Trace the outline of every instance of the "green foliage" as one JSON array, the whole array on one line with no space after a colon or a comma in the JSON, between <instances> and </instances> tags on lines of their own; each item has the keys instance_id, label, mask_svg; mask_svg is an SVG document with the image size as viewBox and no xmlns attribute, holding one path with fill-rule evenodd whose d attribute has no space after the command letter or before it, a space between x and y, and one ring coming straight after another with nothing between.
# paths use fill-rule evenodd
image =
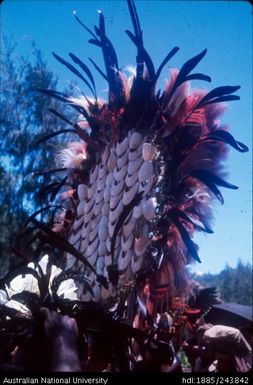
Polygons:
<instances>
[{"instance_id":1,"label":"green foliage","mask_svg":"<svg viewBox=\"0 0 253 385\"><path fill-rule=\"evenodd\" d=\"M252 267L249 263L244 265L240 259L237 264L236 268L232 268L228 265L218 274L212 274L208 273L201 276L194 277L199 283L206 287L211 286L216 286L219 291L221 299L225 302L233 302L246 305L252 305Z\"/></svg>"},{"instance_id":2,"label":"green foliage","mask_svg":"<svg viewBox=\"0 0 253 385\"><path fill-rule=\"evenodd\" d=\"M0 181L0 276L3 276L10 267L17 262L10 248L11 244L16 246L19 251L27 253L27 249L24 239L17 241L17 236L20 232L26 219L30 214L48 203L49 197L42 201L38 194L42 187L48 185L52 175L40 176L34 176L32 172L54 168L55 153L62 144L63 137L57 137L39 145L35 144L39 137L59 129L66 128L64 124L49 111L51 107L71 119L75 119L62 103L41 94L37 89L57 89L57 77L49 70L40 50L32 43L32 53L30 58L17 55L16 47L10 40L4 39L1 52L1 85L0 114L1 156Z\"/></svg>"}]
</instances>

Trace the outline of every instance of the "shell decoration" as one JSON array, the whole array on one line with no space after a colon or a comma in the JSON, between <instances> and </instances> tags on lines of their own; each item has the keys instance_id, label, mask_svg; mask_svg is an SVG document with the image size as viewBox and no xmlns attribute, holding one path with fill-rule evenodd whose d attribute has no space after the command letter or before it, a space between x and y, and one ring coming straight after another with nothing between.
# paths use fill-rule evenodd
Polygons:
<instances>
[{"instance_id":1,"label":"shell decoration","mask_svg":"<svg viewBox=\"0 0 253 385\"><path fill-rule=\"evenodd\" d=\"M144 46L142 33L134 2L127 0L134 31L125 31L136 47L137 53L136 67L129 75L120 69L116 52L106 33L104 15L99 12L99 24L93 33L76 15L77 22L92 36L90 43L101 48L105 66L105 72L91 59L91 63L108 84L108 101L98 99L94 78L87 64L73 54L66 60L54 53L55 58L81 79L88 87L93 96L76 98L51 90L40 90L45 94L62 101L79 113L80 121L70 122L56 111L52 111L58 118L68 122L73 132L79 136L79 141L71 143L57 155L57 164L65 169L65 176L59 188L62 198L62 208L58 210L59 224L50 230L34 218L30 220L46 234L44 240L51 245L53 255L55 249L63 249L63 269L77 271L87 278L92 291L87 291L87 285L79 287L78 294L81 300L98 302L109 308L123 297L128 309L133 307L133 292L139 297L154 320L159 312L169 310L175 296L187 295L187 280L184 275L185 266L194 261L201 262L192 236L197 231L211 233L210 224L212 217L212 201L224 202L220 188L238 189L222 178L224 161L229 146L242 153L248 151L248 147L235 139L219 121L227 102L240 99L235 93L241 87L226 85L207 91L190 89L190 82L195 79L211 83L211 78L205 74L195 72L195 68L207 53L206 49L184 63L180 70L172 69L165 90L157 90L157 83L162 71L180 48L175 47L167 54L157 70ZM130 322L134 322L134 311Z\"/></svg>"}]
</instances>

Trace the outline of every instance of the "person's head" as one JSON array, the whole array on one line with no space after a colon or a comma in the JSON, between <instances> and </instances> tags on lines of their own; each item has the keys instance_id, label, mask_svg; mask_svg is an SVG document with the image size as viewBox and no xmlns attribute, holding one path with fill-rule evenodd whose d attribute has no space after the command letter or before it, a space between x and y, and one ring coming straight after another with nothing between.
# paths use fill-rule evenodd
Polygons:
<instances>
[{"instance_id":1,"label":"person's head","mask_svg":"<svg viewBox=\"0 0 253 385\"><path fill-rule=\"evenodd\" d=\"M212 327L213 325L209 323L206 323L202 325L196 330L196 334L199 341L202 341L203 339L204 333Z\"/></svg>"}]
</instances>

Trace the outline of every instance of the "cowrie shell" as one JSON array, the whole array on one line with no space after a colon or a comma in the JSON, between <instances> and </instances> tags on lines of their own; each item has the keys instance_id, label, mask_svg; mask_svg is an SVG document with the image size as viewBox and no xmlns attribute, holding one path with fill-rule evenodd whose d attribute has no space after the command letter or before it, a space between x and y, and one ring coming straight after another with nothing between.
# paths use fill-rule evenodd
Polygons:
<instances>
[{"instance_id":1,"label":"cowrie shell","mask_svg":"<svg viewBox=\"0 0 253 385\"><path fill-rule=\"evenodd\" d=\"M111 187L111 196L113 196L117 195L123 190L124 184L124 180L120 180L122 181L117 182L117 184L113 183L113 185Z\"/></svg>"},{"instance_id":2,"label":"cowrie shell","mask_svg":"<svg viewBox=\"0 0 253 385\"><path fill-rule=\"evenodd\" d=\"M88 257L88 259L87 257L89 263L93 266L95 265L97 260L98 254L98 249L94 249L94 250ZM87 250L87 254L88 256L88 252L89 246Z\"/></svg>"},{"instance_id":3,"label":"cowrie shell","mask_svg":"<svg viewBox=\"0 0 253 385\"><path fill-rule=\"evenodd\" d=\"M94 196L93 199L87 200L84 208L84 212L85 214L90 212L92 208L94 205L95 201L94 200Z\"/></svg>"},{"instance_id":4,"label":"cowrie shell","mask_svg":"<svg viewBox=\"0 0 253 385\"><path fill-rule=\"evenodd\" d=\"M107 178L106 177L107 171L106 165L100 165L98 173L98 180L103 179Z\"/></svg>"},{"instance_id":5,"label":"cowrie shell","mask_svg":"<svg viewBox=\"0 0 253 385\"><path fill-rule=\"evenodd\" d=\"M95 193L96 189L96 184L94 183L92 184L88 187L87 194L87 198L90 199L94 198Z\"/></svg>"},{"instance_id":6,"label":"cowrie shell","mask_svg":"<svg viewBox=\"0 0 253 385\"><path fill-rule=\"evenodd\" d=\"M118 219L120 215L123 210L123 204L122 200L120 200L117 206L114 210L110 210L109 216L109 220L111 223L115 223L117 219Z\"/></svg>"},{"instance_id":7,"label":"cowrie shell","mask_svg":"<svg viewBox=\"0 0 253 385\"><path fill-rule=\"evenodd\" d=\"M141 232L142 236L147 238L149 237L150 227L148 223L144 223L141 229Z\"/></svg>"},{"instance_id":8,"label":"cowrie shell","mask_svg":"<svg viewBox=\"0 0 253 385\"><path fill-rule=\"evenodd\" d=\"M104 262L106 267L112 264L112 259L110 255L106 255L104 259Z\"/></svg>"},{"instance_id":9,"label":"cowrie shell","mask_svg":"<svg viewBox=\"0 0 253 385\"><path fill-rule=\"evenodd\" d=\"M143 191L145 196L147 194L151 191L151 190L153 186L154 180L154 176L152 175L149 180L145 183L145 182L140 183L139 186L139 192Z\"/></svg>"},{"instance_id":10,"label":"cowrie shell","mask_svg":"<svg viewBox=\"0 0 253 385\"><path fill-rule=\"evenodd\" d=\"M119 180L120 182L123 178L124 180L127 173L127 170L128 166L126 163L122 168L118 169L117 170L117 166L114 170L114 174L113 172L114 178L115 180L119 182Z\"/></svg>"},{"instance_id":11,"label":"cowrie shell","mask_svg":"<svg viewBox=\"0 0 253 385\"><path fill-rule=\"evenodd\" d=\"M117 206L119 202L122 198L122 196L121 196L122 194L117 194L119 195L112 196L110 199L110 210L113 210L111 211L115 210L115 209Z\"/></svg>"},{"instance_id":12,"label":"cowrie shell","mask_svg":"<svg viewBox=\"0 0 253 385\"><path fill-rule=\"evenodd\" d=\"M150 198L144 202L143 207L143 214L146 220L147 219L149 221L153 219L155 215L155 211L157 204L157 199L154 197L152 197Z\"/></svg>"},{"instance_id":13,"label":"cowrie shell","mask_svg":"<svg viewBox=\"0 0 253 385\"><path fill-rule=\"evenodd\" d=\"M124 205L128 205L130 203L137 193L139 188L139 186L137 183L134 185L126 191L125 189L123 196L123 201Z\"/></svg>"},{"instance_id":14,"label":"cowrie shell","mask_svg":"<svg viewBox=\"0 0 253 385\"><path fill-rule=\"evenodd\" d=\"M89 241L88 237L86 237L82 239L80 247L80 252L84 254L86 254L86 252L88 245Z\"/></svg>"},{"instance_id":15,"label":"cowrie shell","mask_svg":"<svg viewBox=\"0 0 253 385\"><path fill-rule=\"evenodd\" d=\"M128 173L125 180L126 182L127 187L132 187L138 180L138 172L134 173L134 174L129 176Z\"/></svg>"},{"instance_id":16,"label":"cowrie shell","mask_svg":"<svg viewBox=\"0 0 253 385\"><path fill-rule=\"evenodd\" d=\"M95 187L97 187L97 191L100 191L104 189L106 183L106 179L104 177L103 179L99 179L97 182L97 186Z\"/></svg>"},{"instance_id":17,"label":"cowrie shell","mask_svg":"<svg viewBox=\"0 0 253 385\"><path fill-rule=\"evenodd\" d=\"M87 195L87 185L81 184L79 185L78 186L78 191L77 189L78 195L78 197L80 201L86 200L85 199Z\"/></svg>"},{"instance_id":18,"label":"cowrie shell","mask_svg":"<svg viewBox=\"0 0 253 385\"><path fill-rule=\"evenodd\" d=\"M73 229L76 231L81 227L84 221L84 217L83 215L78 219L76 219L73 225Z\"/></svg>"},{"instance_id":19,"label":"cowrie shell","mask_svg":"<svg viewBox=\"0 0 253 385\"><path fill-rule=\"evenodd\" d=\"M109 236L112 237L113 235L113 234L115 227L116 221L112 222L113 221L109 221L108 226ZM110 250L109 248L108 250ZM108 239L107 240L108 242Z\"/></svg>"},{"instance_id":20,"label":"cowrie shell","mask_svg":"<svg viewBox=\"0 0 253 385\"><path fill-rule=\"evenodd\" d=\"M107 227L108 225L108 217L109 216L103 215L100 220L99 225L101 226L103 226Z\"/></svg>"},{"instance_id":21,"label":"cowrie shell","mask_svg":"<svg viewBox=\"0 0 253 385\"><path fill-rule=\"evenodd\" d=\"M146 161L142 164L142 165L139 171L139 181L142 182L148 181L151 177L153 175L154 169L152 162Z\"/></svg>"},{"instance_id":22,"label":"cowrie shell","mask_svg":"<svg viewBox=\"0 0 253 385\"><path fill-rule=\"evenodd\" d=\"M110 186L106 186L103 193L104 201L108 202L110 198Z\"/></svg>"},{"instance_id":23,"label":"cowrie shell","mask_svg":"<svg viewBox=\"0 0 253 385\"><path fill-rule=\"evenodd\" d=\"M98 237L99 235L99 241L106 241L106 240L108 237L108 228L104 226L99 226Z\"/></svg>"},{"instance_id":24,"label":"cowrie shell","mask_svg":"<svg viewBox=\"0 0 253 385\"><path fill-rule=\"evenodd\" d=\"M133 210L133 216L135 219L139 219L142 215L143 210L142 209L142 205L140 204L139 206L135 206Z\"/></svg>"},{"instance_id":25,"label":"cowrie shell","mask_svg":"<svg viewBox=\"0 0 253 385\"><path fill-rule=\"evenodd\" d=\"M106 242L105 241L101 241L100 243L99 241L99 245L98 250L99 256L104 256L106 254L107 250Z\"/></svg>"},{"instance_id":26,"label":"cowrie shell","mask_svg":"<svg viewBox=\"0 0 253 385\"><path fill-rule=\"evenodd\" d=\"M156 154L156 150L155 146L150 143L144 143L142 149L142 156L145 162L146 161L150 161L154 159Z\"/></svg>"},{"instance_id":27,"label":"cowrie shell","mask_svg":"<svg viewBox=\"0 0 253 385\"><path fill-rule=\"evenodd\" d=\"M103 204L103 200L99 201L101 202L95 204L94 209L94 215L97 216L101 214L101 212Z\"/></svg>"},{"instance_id":28,"label":"cowrie shell","mask_svg":"<svg viewBox=\"0 0 253 385\"><path fill-rule=\"evenodd\" d=\"M91 227L92 230L96 228L97 228L98 225L100 221L101 217L101 215L97 215L99 216L95 216L93 219Z\"/></svg>"},{"instance_id":29,"label":"cowrie shell","mask_svg":"<svg viewBox=\"0 0 253 385\"><path fill-rule=\"evenodd\" d=\"M128 157L129 161L133 161L139 158L141 158L142 161L141 153L142 155L142 146L140 146L136 149L131 151L131 149L128 153Z\"/></svg>"},{"instance_id":30,"label":"cowrie shell","mask_svg":"<svg viewBox=\"0 0 253 385\"><path fill-rule=\"evenodd\" d=\"M74 233L71 234L68 240L69 243L73 245L79 240L81 236L81 232L77 232L76 234Z\"/></svg>"},{"instance_id":31,"label":"cowrie shell","mask_svg":"<svg viewBox=\"0 0 253 385\"><path fill-rule=\"evenodd\" d=\"M116 165L116 156L114 152L114 150L112 150L109 156L108 162L107 163L108 171L111 172L113 171Z\"/></svg>"},{"instance_id":32,"label":"cowrie shell","mask_svg":"<svg viewBox=\"0 0 253 385\"><path fill-rule=\"evenodd\" d=\"M120 271L123 271L130 265L132 256L132 252L133 251L129 250L126 252L124 252L123 249L120 253L118 260L118 266Z\"/></svg>"},{"instance_id":33,"label":"cowrie shell","mask_svg":"<svg viewBox=\"0 0 253 385\"><path fill-rule=\"evenodd\" d=\"M83 239L89 236L90 231L92 223L90 222L86 224L82 227L82 237Z\"/></svg>"},{"instance_id":34,"label":"cowrie shell","mask_svg":"<svg viewBox=\"0 0 253 385\"><path fill-rule=\"evenodd\" d=\"M117 158L117 168L119 169L125 165L128 161L128 151L126 151L122 156L118 157Z\"/></svg>"},{"instance_id":35,"label":"cowrie shell","mask_svg":"<svg viewBox=\"0 0 253 385\"><path fill-rule=\"evenodd\" d=\"M137 257L134 255L131 260L131 268L133 272L134 273L135 273L140 270L141 267L143 263L143 256Z\"/></svg>"},{"instance_id":36,"label":"cowrie shell","mask_svg":"<svg viewBox=\"0 0 253 385\"><path fill-rule=\"evenodd\" d=\"M85 203L86 202L82 201L78 204L77 211L77 216L79 217L84 214L84 211Z\"/></svg>"},{"instance_id":37,"label":"cowrie shell","mask_svg":"<svg viewBox=\"0 0 253 385\"><path fill-rule=\"evenodd\" d=\"M108 202L104 202L102 209L102 215L109 215L110 209L109 204Z\"/></svg>"},{"instance_id":38,"label":"cowrie shell","mask_svg":"<svg viewBox=\"0 0 253 385\"><path fill-rule=\"evenodd\" d=\"M127 137L120 143L117 143L116 146L116 154L118 157L123 155L123 153L125 153L129 146L129 141Z\"/></svg>"},{"instance_id":39,"label":"cowrie shell","mask_svg":"<svg viewBox=\"0 0 253 385\"><path fill-rule=\"evenodd\" d=\"M114 180L113 173L114 172L109 172L107 175L106 182L106 186L112 187L111 186Z\"/></svg>"},{"instance_id":40,"label":"cowrie shell","mask_svg":"<svg viewBox=\"0 0 253 385\"><path fill-rule=\"evenodd\" d=\"M133 234L130 234L127 238L123 236L122 238L121 236L121 246L123 251L126 252L130 249L133 243L134 238Z\"/></svg>"},{"instance_id":41,"label":"cowrie shell","mask_svg":"<svg viewBox=\"0 0 253 385\"><path fill-rule=\"evenodd\" d=\"M93 292L93 297L94 295L93 299L95 302L99 302L101 297L101 290L99 286L100 285L96 285L92 288Z\"/></svg>"},{"instance_id":42,"label":"cowrie shell","mask_svg":"<svg viewBox=\"0 0 253 385\"><path fill-rule=\"evenodd\" d=\"M88 223L94 214L92 209L87 213L85 213L84 218L85 222ZM93 204L94 206L94 201Z\"/></svg>"},{"instance_id":43,"label":"cowrie shell","mask_svg":"<svg viewBox=\"0 0 253 385\"><path fill-rule=\"evenodd\" d=\"M76 261L76 258L70 254L68 252L66 255L66 266L65 268L66 270L72 268Z\"/></svg>"},{"instance_id":44,"label":"cowrie shell","mask_svg":"<svg viewBox=\"0 0 253 385\"><path fill-rule=\"evenodd\" d=\"M98 174L98 167L97 165L94 169L94 170L91 171L89 180L90 182L90 184L92 184L97 180Z\"/></svg>"},{"instance_id":45,"label":"cowrie shell","mask_svg":"<svg viewBox=\"0 0 253 385\"><path fill-rule=\"evenodd\" d=\"M103 165L103 166L107 163L109 155L109 146L106 146L102 155L101 161L101 165Z\"/></svg>"},{"instance_id":46,"label":"cowrie shell","mask_svg":"<svg viewBox=\"0 0 253 385\"><path fill-rule=\"evenodd\" d=\"M103 274L104 264L104 258L100 256L99 256L96 263L96 270L97 274L103 275L101 274Z\"/></svg>"},{"instance_id":47,"label":"cowrie shell","mask_svg":"<svg viewBox=\"0 0 253 385\"><path fill-rule=\"evenodd\" d=\"M111 248L111 239L109 238L107 238L106 243L107 251L110 252ZM110 233L110 222L109 224L109 235ZM113 228L114 230L114 225Z\"/></svg>"},{"instance_id":48,"label":"cowrie shell","mask_svg":"<svg viewBox=\"0 0 253 385\"><path fill-rule=\"evenodd\" d=\"M136 173L137 173L141 166L143 162L142 158L139 158L133 161L130 161L128 164L128 171L127 169L128 176L130 176Z\"/></svg>"},{"instance_id":49,"label":"cowrie shell","mask_svg":"<svg viewBox=\"0 0 253 385\"><path fill-rule=\"evenodd\" d=\"M133 231L133 230L135 226L136 221L134 217L132 215L130 219L130 220L127 221L127 223L124 223L123 228L123 233L126 238L128 238Z\"/></svg>"},{"instance_id":50,"label":"cowrie shell","mask_svg":"<svg viewBox=\"0 0 253 385\"><path fill-rule=\"evenodd\" d=\"M141 143L143 139L143 137L140 133L136 132L133 132L130 138L130 140L129 145L130 149L135 149L140 146Z\"/></svg>"},{"instance_id":51,"label":"cowrie shell","mask_svg":"<svg viewBox=\"0 0 253 385\"><path fill-rule=\"evenodd\" d=\"M98 237L95 237L95 238L92 243L89 244L87 250L86 254L88 258L89 257L95 252L95 251L98 245Z\"/></svg>"},{"instance_id":52,"label":"cowrie shell","mask_svg":"<svg viewBox=\"0 0 253 385\"><path fill-rule=\"evenodd\" d=\"M101 191L96 191L95 198L95 203L98 204L102 202L103 202L104 196L104 189L99 190Z\"/></svg>"},{"instance_id":53,"label":"cowrie shell","mask_svg":"<svg viewBox=\"0 0 253 385\"><path fill-rule=\"evenodd\" d=\"M96 279L96 274L95 276L94 272L89 269L87 269L86 275L89 280L90 284L94 283Z\"/></svg>"},{"instance_id":54,"label":"cowrie shell","mask_svg":"<svg viewBox=\"0 0 253 385\"><path fill-rule=\"evenodd\" d=\"M96 227L90 230L89 240L89 244L90 242L91 244L98 235L98 224Z\"/></svg>"},{"instance_id":55,"label":"cowrie shell","mask_svg":"<svg viewBox=\"0 0 253 385\"><path fill-rule=\"evenodd\" d=\"M81 241L81 235L79 238L73 245L77 251L78 250L80 249Z\"/></svg>"},{"instance_id":56,"label":"cowrie shell","mask_svg":"<svg viewBox=\"0 0 253 385\"><path fill-rule=\"evenodd\" d=\"M143 255L146 250L147 246L149 242L149 239L145 237L142 236L138 238L135 238L134 245L134 249L136 256L140 256Z\"/></svg>"}]
</instances>

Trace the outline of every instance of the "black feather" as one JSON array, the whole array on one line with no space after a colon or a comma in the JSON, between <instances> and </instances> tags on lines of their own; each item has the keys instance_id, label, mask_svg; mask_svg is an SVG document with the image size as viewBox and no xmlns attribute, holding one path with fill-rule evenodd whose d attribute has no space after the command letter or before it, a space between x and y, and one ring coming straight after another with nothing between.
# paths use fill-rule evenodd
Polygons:
<instances>
[{"instance_id":1,"label":"black feather","mask_svg":"<svg viewBox=\"0 0 253 385\"><path fill-rule=\"evenodd\" d=\"M108 81L108 79L106 75L97 65L90 57L89 59L91 63L92 63L95 68L103 78L107 81Z\"/></svg>"},{"instance_id":2,"label":"black feather","mask_svg":"<svg viewBox=\"0 0 253 385\"><path fill-rule=\"evenodd\" d=\"M139 20L137 11L133 0L127 0L129 10L131 18L133 25L134 30L137 40L139 40L140 44L142 44L142 33Z\"/></svg>"},{"instance_id":3,"label":"black feather","mask_svg":"<svg viewBox=\"0 0 253 385\"><path fill-rule=\"evenodd\" d=\"M56 131L46 135L41 138L37 141L36 140L36 145L38 145L58 135L68 133L72 133L77 134L75 130L73 129L61 129L63 130Z\"/></svg>"},{"instance_id":4,"label":"black feather","mask_svg":"<svg viewBox=\"0 0 253 385\"><path fill-rule=\"evenodd\" d=\"M201 53L190 59L183 65L178 75L176 82L182 79L185 79L189 73L193 70L206 54L207 53L207 49L204 49Z\"/></svg>"},{"instance_id":5,"label":"black feather","mask_svg":"<svg viewBox=\"0 0 253 385\"><path fill-rule=\"evenodd\" d=\"M216 130L207 136L208 139L212 139L216 140L221 141L228 144L232 147L240 152L245 153L243 152L248 152L249 150L247 146L240 142L235 140L233 136L228 132L223 130Z\"/></svg>"},{"instance_id":6,"label":"black feather","mask_svg":"<svg viewBox=\"0 0 253 385\"><path fill-rule=\"evenodd\" d=\"M111 242L111 251L112 265L114 262L114 254L116 239L119 231L123 225L124 222L132 210L141 200L143 196L143 192L140 192L136 194L136 195L127 206L125 206L116 223L115 226Z\"/></svg>"},{"instance_id":7,"label":"black feather","mask_svg":"<svg viewBox=\"0 0 253 385\"><path fill-rule=\"evenodd\" d=\"M96 35L86 26L84 24L79 18L76 14L75 17L75 18L82 27L87 31L96 39Z\"/></svg>"},{"instance_id":8,"label":"black feather","mask_svg":"<svg viewBox=\"0 0 253 385\"><path fill-rule=\"evenodd\" d=\"M52 208L57 208L62 209L62 206L56 205L50 205L46 206L36 211L31 215L28 218L24 225L25 228L29 223L30 223L32 219L36 217L38 215L42 213L46 210L48 210Z\"/></svg>"},{"instance_id":9,"label":"black feather","mask_svg":"<svg viewBox=\"0 0 253 385\"><path fill-rule=\"evenodd\" d=\"M199 102L195 108L195 109L202 106L202 105L208 101L210 102L213 99L218 97L218 98L229 95L235 92L240 89L240 86L220 86L222 87L218 87L212 90L203 97ZM227 99L223 100L221 101L226 101ZM231 100L235 100L237 99L233 99Z\"/></svg>"},{"instance_id":10,"label":"black feather","mask_svg":"<svg viewBox=\"0 0 253 385\"><path fill-rule=\"evenodd\" d=\"M105 35L105 22L104 17L102 13L103 12L99 12L99 28L102 35Z\"/></svg>"},{"instance_id":11,"label":"black feather","mask_svg":"<svg viewBox=\"0 0 253 385\"><path fill-rule=\"evenodd\" d=\"M66 103L71 107L77 111L78 111L78 113L83 115L90 124L91 120L90 116L84 108L76 105L71 102L69 96L54 90L44 89L36 89L40 92L44 94L54 98L58 100Z\"/></svg>"},{"instance_id":12,"label":"black feather","mask_svg":"<svg viewBox=\"0 0 253 385\"><path fill-rule=\"evenodd\" d=\"M200 80L210 82L212 81L211 77L207 75L200 73L196 73L194 74L188 75L186 79L187 81L192 80Z\"/></svg>"},{"instance_id":13,"label":"black feather","mask_svg":"<svg viewBox=\"0 0 253 385\"><path fill-rule=\"evenodd\" d=\"M210 104L219 103L230 101L240 100L240 97L236 95L228 95L224 96L218 97L214 99L213 99L202 104L201 103L201 107L205 106ZM193 109L196 110L196 107Z\"/></svg>"},{"instance_id":14,"label":"black feather","mask_svg":"<svg viewBox=\"0 0 253 385\"><path fill-rule=\"evenodd\" d=\"M232 189L238 189L238 186L236 186L227 182L219 177L208 170L200 169L192 171L189 175L190 175L199 179L201 178L201 180L206 181L213 184L227 188Z\"/></svg>"},{"instance_id":15,"label":"black feather","mask_svg":"<svg viewBox=\"0 0 253 385\"><path fill-rule=\"evenodd\" d=\"M204 178L193 173L193 176L191 172L188 176L195 177L193 178L197 179L208 187L210 190L217 198L221 203L222 204L224 204L224 199L220 191L215 184L211 182L206 178Z\"/></svg>"},{"instance_id":16,"label":"black feather","mask_svg":"<svg viewBox=\"0 0 253 385\"><path fill-rule=\"evenodd\" d=\"M57 169L52 169L43 171L33 172L32 174L35 176L41 176L53 173L66 171L68 169L64 168L55 168Z\"/></svg>"},{"instance_id":17,"label":"black feather","mask_svg":"<svg viewBox=\"0 0 253 385\"><path fill-rule=\"evenodd\" d=\"M147 51L143 48L142 52L142 56L145 62L146 66L149 76L150 80L153 82L155 82L155 70L154 65L150 56Z\"/></svg>"},{"instance_id":18,"label":"black feather","mask_svg":"<svg viewBox=\"0 0 253 385\"><path fill-rule=\"evenodd\" d=\"M95 94L96 94L96 89L95 82L93 76L91 72L85 63L84 63L76 56L72 53L69 53L69 55L74 62L79 65L82 70L86 73L91 83Z\"/></svg>"},{"instance_id":19,"label":"black feather","mask_svg":"<svg viewBox=\"0 0 253 385\"><path fill-rule=\"evenodd\" d=\"M71 126L74 126L74 124L68 119L67 118L57 111L51 108L49 108L49 111L59 118L63 121Z\"/></svg>"},{"instance_id":20,"label":"black feather","mask_svg":"<svg viewBox=\"0 0 253 385\"><path fill-rule=\"evenodd\" d=\"M58 235L49 228L44 224L40 222L33 218L31 220L38 228L38 229L42 231L40 235L41 240L43 240L55 247L56 247L61 250L69 253L79 260L86 266L97 276L99 276L98 275L95 269L88 261L83 255L81 252L80 252L72 245L66 240Z\"/></svg>"},{"instance_id":21,"label":"black feather","mask_svg":"<svg viewBox=\"0 0 253 385\"><path fill-rule=\"evenodd\" d=\"M125 30L126 33L136 46L138 46L138 41L136 37L131 31L127 30Z\"/></svg>"},{"instance_id":22,"label":"black feather","mask_svg":"<svg viewBox=\"0 0 253 385\"><path fill-rule=\"evenodd\" d=\"M196 248L187 231L179 219L177 215L172 211L172 212L167 213L178 230L181 236L183 241L189 252L195 260L201 263L201 261L198 255Z\"/></svg>"},{"instance_id":23,"label":"black feather","mask_svg":"<svg viewBox=\"0 0 253 385\"><path fill-rule=\"evenodd\" d=\"M201 225L193 220L187 215L182 211L177 208L172 208L170 211L173 215L179 218L181 218L190 223L197 229L205 232L211 234L214 232L204 224L202 223Z\"/></svg>"},{"instance_id":24,"label":"black feather","mask_svg":"<svg viewBox=\"0 0 253 385\"><path fill-rule=\"evenodd\" d=\"M176 90L180 85L186 81L187 81L187 77L189 73L193 70L205 55L207 51L207 49L206 49L201 52L201 53L190 59L183 65L177 77L173 87L172 88L167 98L170 99Z\"/></svg>"},{"instance_id":25,"label":"black feather","mask_svg":"<svg viewBox=\"0 0 253 385\"><path fill-rule=\"evenodd\" d=\"M76 123L74 123L74 124L70 121L64 116L58 112L53 109L50 108L49 111L51 112L60 119L62 120L66 123L70 125L75 128L74 129L69 131L72 132L78 135L80 138L81 139L88 143L90 143L92 142L87 132L83 129Z\"/></svg>"},{"instance_id":26,"label":"black feather","mask_svg":"<svg viewBox=\"0 0 253 385\"><path fill-rule=\"evenodd\" d=\"M53 56L62 64L64 65L77 76L86 84L94 96L95 96L94 90L91 86L90 84L76 68L71 64L64 59L59 56L55 53L53 51Z\"/></svg>"},{"instance_id":27,"label":"black feather","mask_svg":"<svg viewBox=\"0 0 253 385\"><path fill-rule=\"evenodd\" d=\"M59 182L52 182L50 183L46 186L45 186L38 192L37 197L40 199L44 198L44 197L52 192L52 191L59 186Z\"/></svg>"},{"instance_id":28,"label":"black feather","mask_svg":"<svg viewBox=\"0 0 253 385\"><path fill-rule=\"evenodd\" d=\"M97 39L89 39L88 41L89 43L97 46L101 48L102 47L102 43Z\"/></svg>"},{"instance_id":29,"label":"black feather","mask_svg":"<svg viewBox=\"0 0 253 385\"><path fill-rule=\"evenodd\" d=\"M174 47L167 55L163 61L162 62L157 71L155 76L156 80L157 81L160 75L162 70L164 67L173 56L178 52L179 48L180 47Z\"/></svg>"}]
</instances>

